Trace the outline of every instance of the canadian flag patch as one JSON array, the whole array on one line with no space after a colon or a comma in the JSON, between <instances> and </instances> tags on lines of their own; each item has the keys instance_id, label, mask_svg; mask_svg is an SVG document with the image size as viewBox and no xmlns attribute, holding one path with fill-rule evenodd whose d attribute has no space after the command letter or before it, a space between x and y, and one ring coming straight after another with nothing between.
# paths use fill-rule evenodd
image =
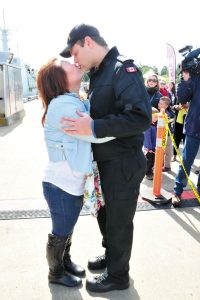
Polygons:
<instances>
[{"instance_id":1,"label":"canadian flag patch","mask_svg":"<svg viewBox=\"0 0 200 300\"><path fill-rule=\"evenodd\" d=\"M126 68L126 71L129 72L136 72L137 70L137 68L135 67L130 67Z\"/></svg>"}]
</instances>

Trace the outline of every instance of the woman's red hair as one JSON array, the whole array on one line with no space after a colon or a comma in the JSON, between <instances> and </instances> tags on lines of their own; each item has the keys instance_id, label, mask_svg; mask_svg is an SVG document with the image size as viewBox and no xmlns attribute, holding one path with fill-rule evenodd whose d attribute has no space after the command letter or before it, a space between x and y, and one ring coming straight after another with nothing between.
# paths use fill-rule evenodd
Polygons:
<instances>
[{"instance_id":1,"label":"woman's red hair","mask_svg":"<svg viewBox=\"0 0 200 300\"><path fill-rule=\"evenodd\" d=\"M61 66L56 64L57 58L52 58L54 59L49 60L46 64L42 65L37 74L37 85L40 98L41 98L44 109L44 113L42 117L42 124L44 124L45 118L47 112L48 106L53 98L54 98L67 92L68 92L67 87L67 76L65 72Z\"/></svg>"}]
</instances>

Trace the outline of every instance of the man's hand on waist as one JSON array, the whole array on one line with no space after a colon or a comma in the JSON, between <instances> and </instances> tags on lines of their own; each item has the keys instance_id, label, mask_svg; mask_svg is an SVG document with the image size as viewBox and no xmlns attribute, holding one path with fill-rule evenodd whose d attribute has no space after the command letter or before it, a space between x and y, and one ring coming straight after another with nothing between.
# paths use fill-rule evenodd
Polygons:
<instances>
[{"instance_id":1,"label":"man's hand on waist","mask_svg":"<svg viewBox=\"0 0 200 300\"><path fill-rule=\"evenodd\" d=\"M92 123L93 119L86 113L83 113L79 111L77 111L77 114L81 117L79 118L67 117L63 117L61 120L63 131L67 132L65 133L84 135L91 135L93 134L92 129ZM67 126L69 127L64 127Z\"/></svg>"}]
</instances>

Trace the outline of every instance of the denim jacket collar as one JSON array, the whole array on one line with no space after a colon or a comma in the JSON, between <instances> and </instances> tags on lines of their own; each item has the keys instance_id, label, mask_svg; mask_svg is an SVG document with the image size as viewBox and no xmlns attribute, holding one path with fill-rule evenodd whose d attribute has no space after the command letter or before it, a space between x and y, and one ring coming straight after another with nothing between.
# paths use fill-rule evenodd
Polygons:
<instances>
[{"instance_id":1,"label":"denim jacket collar","mask_svg":"<svg viewBox=\"0 0 200 300\"><path fill-rule=\"evenodd\" d=\"M63 94L68 95L69 95L80 99L79 95L77 93L73 92L67 92Z\"/></svg>"}]
</instances>

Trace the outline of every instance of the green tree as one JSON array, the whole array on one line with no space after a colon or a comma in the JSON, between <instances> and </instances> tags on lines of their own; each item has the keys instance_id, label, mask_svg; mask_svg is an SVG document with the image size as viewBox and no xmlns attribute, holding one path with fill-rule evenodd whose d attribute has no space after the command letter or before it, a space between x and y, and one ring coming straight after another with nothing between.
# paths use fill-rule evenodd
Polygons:
<instances>
[{"instance_id":1,"label":"green tree","mask_svg":"<svg viewBox=\"0 0 200 300\"><path fill-rule=\"evenodd\" d=\"M153 66L152 69L155 74L159 74L158 69L156 66Z\"/></svg>"},{"instance_id":2,"label":"green tree","mask_svg":"<svg viewBox=\"0 0 200 300\"><path fill-rule=\"evenodd\" d=\"M152 67L148 65L144 65L140 64L139 67L139 68L144 75L146 73L150 70L152 70Z\"/></svg>"},{"instance_id":3,"label":"green tree","mask_svg":"<svg viewBox=\"0 0 200 300\"><path fill-rule=\"evenodd\" d=\"M165 76L164 75L168 76L168 70L167 66L163 66L160 73L161 76Z\"/></svg>"}]
</instances>

